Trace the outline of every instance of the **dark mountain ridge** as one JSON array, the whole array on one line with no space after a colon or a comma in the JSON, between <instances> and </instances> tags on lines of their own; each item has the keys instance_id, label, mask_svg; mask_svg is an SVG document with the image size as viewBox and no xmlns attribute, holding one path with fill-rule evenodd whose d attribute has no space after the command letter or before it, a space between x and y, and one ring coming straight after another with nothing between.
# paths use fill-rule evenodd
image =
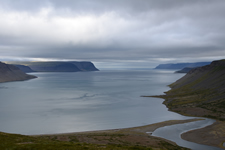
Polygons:
<instances>
[{"instance_id":1,"label":"dark mountain ridge","mask_svg":"<svg viewBox=\"0 0 225 150\"><path fill-rule=\"evenodd\" d=\"M20 81L36 78L36 76L26 74L17 67L16 66L7 64L0 62L0 82L18 81Z\"/></svg>"}]
</instances>

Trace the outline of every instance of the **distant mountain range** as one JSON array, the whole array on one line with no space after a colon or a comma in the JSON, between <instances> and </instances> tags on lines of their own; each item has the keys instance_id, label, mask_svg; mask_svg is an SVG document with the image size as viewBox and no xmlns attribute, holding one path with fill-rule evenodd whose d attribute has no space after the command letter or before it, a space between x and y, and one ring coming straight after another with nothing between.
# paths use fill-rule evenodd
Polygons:
<instances>
[{"instance_id":1,"label":"distant mountain range","mask_svg":"<svg viewBox=\"0 0 225 150\"><path fill-rule=\"evenodd\" d=\"M98 70L94 65L92 62L81 62L72 61L68 62L7 62L11 64L8 64L0 62L0 82L19 81L21 81L36 78L36 76L26 74L26 73L35 72L69 72L88 71L98 71Z\"/></svg>"},{"instance_id":2,"label":"distant mountain range","mask_svg":"<svg viewBox=\"0 0 225 150\"><path fill-rule=\"evenodd\" d=\"M87 71L98 71L98 69L96 68L92 62L82 61L83 62L72 61L64 62L57 61L53 62L9 62L7 63L12 63L23 71L26 72L70 72Z\"/></svg>"},{"instance_id":3,"label":"distant mountain range","mask_svg":"<svg viewBox=\"0 0 225 150\"><path fill-rule=\"evenodd\" d=\"M157 69L182 69L186 67L191 68L199 67L207 65L211 63L212 62L198 62L194 63L181 63L171 64L173 63L165 64L161 64L154 68Z\"/></svg>"},{"instance_id":4,"label":"distant mountain range","mask_svg":"<svg viewBox=\"0 0 225 150\"><path fill-rule=\"evenodd\" d=\"M7 64L0 62L0 82L18 81L20 81L36 78L36 76L26 74L17 67L16 66Z\"/></svg>"}]
</instances>

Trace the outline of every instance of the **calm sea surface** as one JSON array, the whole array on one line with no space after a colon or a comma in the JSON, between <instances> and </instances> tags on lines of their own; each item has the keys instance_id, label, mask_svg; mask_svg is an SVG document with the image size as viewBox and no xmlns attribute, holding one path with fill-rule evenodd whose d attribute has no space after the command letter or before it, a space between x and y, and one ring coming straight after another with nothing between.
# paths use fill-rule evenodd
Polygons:
<instances>
[{"instance_id":1,"label":"calm sea surface","mask_svg":"<svg viewBox=\"0 0 225 150\"><path fill-rule=\"evenodd\" d=\"M16 82L0 83L0 131L9 133L32 134L40 134L59 133L83 131L109 129L131 127L144 125L174 119L185 119L189 118L166 110L168 109L162 104L163 100L155 98L149 98L139 97L142 95L154 95L161 94L170 89L166 86L175 81L185 74L175 74L171 71L160 70L134 71L125 70L123 71L110 71L88 72L62 73L32 73L39 78L31 80Z\"/></svg>"}]
</instances>

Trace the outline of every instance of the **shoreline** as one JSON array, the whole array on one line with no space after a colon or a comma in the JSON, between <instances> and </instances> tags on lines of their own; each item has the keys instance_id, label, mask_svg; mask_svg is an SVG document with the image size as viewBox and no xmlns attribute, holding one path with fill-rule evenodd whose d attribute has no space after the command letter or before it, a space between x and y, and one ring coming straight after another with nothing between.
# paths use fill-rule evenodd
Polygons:
<instances>
[{"instance_id":1,"label":"shoreline","mask_svg":"<svg viewBox=\"0 0 225 150\"><path fill-rule=\"evenodd\" d=\"M145 132L153 132L157 129L161 127L167 126L171 125L180 124L191 122L202 120L204 119L194 118L195 119L178 120L170 120L157 123L150 124L142 126L132 127L127 128L111 129L101 130L87 131L75 132L61 133L45 134L29 135L26 136L30 136L35 136L33 137L40 136L50 136L55 135L59 136L64 135L83 134L90 134L108 132L108 133L121 132L125 133L126 132L142 134L150 134Z\"/></svg>"},{"instance_id":2,"label":"shoreline","mask_svg":"<svg viewBox=\"0 0 225 150\"><path fill-rule=\"evenodd\" d=\"M176 143L163 138L152 136L148 132L152 132L158 128L165 126L190 122L201 120L197 118L196 119L178 120L172 120L151 124L143 126L127 128L118 129L102 130L81 132L67 133L50 134L34 135L24 135L8 133L0 132L0 139L4 139L0 144L0 149L8 149L12 148L25 149L56 149L54 148L63 149L71 149L69 150L78 149L88 149L92 150L97 149L108 150L115 149L119 150L138 149L142 150L147 149L151 149L156 150L161 149L168 150L173 149L186 150L190 150L189 148L183 147L176 144Z\"/></svg>"},{"instance_id":3,"label":"shoreline","mask_svg":"<svg viewBox=\"0 0 225 150\"><path fill-rule=\"evenodd\" d=\"M106 145L123 145L136 146L156 148L165 149L190 149L179 146L174 142L163 138L152 136L151 133L155 131L157 129L161 127L178 124L180 124L197 121L201 120L203 119L195 118L194 119L180 120L170 120L162 122L147 125L135 127L128 128L114 129L104 130L90 131L78 132L64 133L52 134L32 135L28 135L31 137L48 139L62 141L70 142L74 140L80 143L95 144Z\"/></svg>"},{"instance_id":4,"label":"shoreline","mask_svg":"<svg viewBox=\"0 0 225 150\"><path fill-rule=\"evenodd\" d=\"M179 120L170 120L162 122L136 127L117 129L106 130L88 131L84 132L64 133L53 134L31 135L24 135L8 133L0 132L0 139L3 139L0 145L0 149L9 149L13 148L24 149L56 149L54 148L63 149L71 149L69 150L78 149L88 149L92 150L97 149L108 150L115 149L119 150L138 149L142 150L147 149L152 149L154 150L163 149L167 150L172 149L186 150L190 150L189 148L183 147L176 144L176 143L163 138L152 136L148 133L154 131L158 128L162 127L177 124L181 124L200 120L202 119L194 118L195 119Z\"/></svg>"},{"instance_id":5,"label":"shoreline","mask_svg":"<svg viewBox=\"0 0 225 150\"><path fill-rule=\"evenodd\" d=\"M170 120L152 124L142 126L126 128L113 129L103 130L90 131L76 132L63 133L49 134L27 135L28 136L34 137L51 138L55 138L60 141L69 141L70 137L74 137L74 136L78 137L80 143L81 142L92 144L107 144L117 142L112 140L108 143L107 140L101 141L101 139L96 140L97 136L101 135L102 137L111 135L112 136L119 137L122 135L130 136L132 137L136 136L140 137L145 137L149 136L155 138L165 141L173 145L178 145L174 142L163 138L152 136L151 133L152 133L157 129L163 127L177 124L181 124L191 122L202 120L204 120L200 118L195 118L197 119L177 120ZM181 138L184 140L200 144L217 147L222 148L225 148L225 147L223 147L223 142L225 142L225 136L219 140L215 133L213 137L211 136L213 135L209 135L212 131L218 133L221 128L218 128L218 124L220 126L224 126L224 131L225 129L225 123L220 121L215 120L217 121L211 125L199 129L191 130L181 134ZM132 141L133 143L137 140L133 139ZM146 145L146 143L141 143L141 145ZM91 138L92 135L95 138ZM211 129L213 128L214 130ZM90 138L85 138L88 137ZM154 139L153 142L154 144Z\"/></svg>"}]
</instances>

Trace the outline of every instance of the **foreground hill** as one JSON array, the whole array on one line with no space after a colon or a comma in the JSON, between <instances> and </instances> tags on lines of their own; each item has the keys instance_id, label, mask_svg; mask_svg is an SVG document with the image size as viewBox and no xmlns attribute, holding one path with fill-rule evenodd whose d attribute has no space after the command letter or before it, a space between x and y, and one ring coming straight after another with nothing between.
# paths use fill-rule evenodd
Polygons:
<instances>
[{"instance_id":1,"label":"foreground hill","mask_svg":"<svg viewBox=\"0 0 225 150\"><path fill-rule=\"evenodd\" d=\"M196 63L184 63L170 64L162 64L158 65L155 69L182 69L186 67L187 67L191 68L204 66L210 64L210 62L198 62Z\"/></svg>"},{"instance_id":2,"label":"foreground hill","mask_svg":"<svg viewBox=\"0 0 225 150\"><path fill-rule=\"evenodd\" d=\"M74 61L62 62L53 61L55 62L17 62L16 66L17 65L23 65L28 67L32 70L36 72L70 72L87 71L98 71L98 70L94 65L92 62L78 62Z\"/></svg>"},{"instance_id":3,"label":"foreground hill","mask_svg":"<svg viewBox=\"0 0 225 150\"><path fill-rule=\"evenodd\" d=\"M36 77L32 75L28 75L26 74L17 67L16 66L7 64L0 62L0 82L18 81L20 81L36 78Z\"/></svg>"},{"instance_id":4,"label":"foreground hill","mask_svg":"<svg viewBox=\"0 0 225 150\"><path fill-rule=\"evenodd\" d=\"M183 114L195 116L201 116L213 118L220 120L225 120L225 60L220 60L218 61L214 61L209 65L193 69L186 74L185 76L178 80L174 83L170 85L171 90L167 92L165 96L159 96L165 99L164 104L171 110Z\"/></svg>"}]
</instances>

